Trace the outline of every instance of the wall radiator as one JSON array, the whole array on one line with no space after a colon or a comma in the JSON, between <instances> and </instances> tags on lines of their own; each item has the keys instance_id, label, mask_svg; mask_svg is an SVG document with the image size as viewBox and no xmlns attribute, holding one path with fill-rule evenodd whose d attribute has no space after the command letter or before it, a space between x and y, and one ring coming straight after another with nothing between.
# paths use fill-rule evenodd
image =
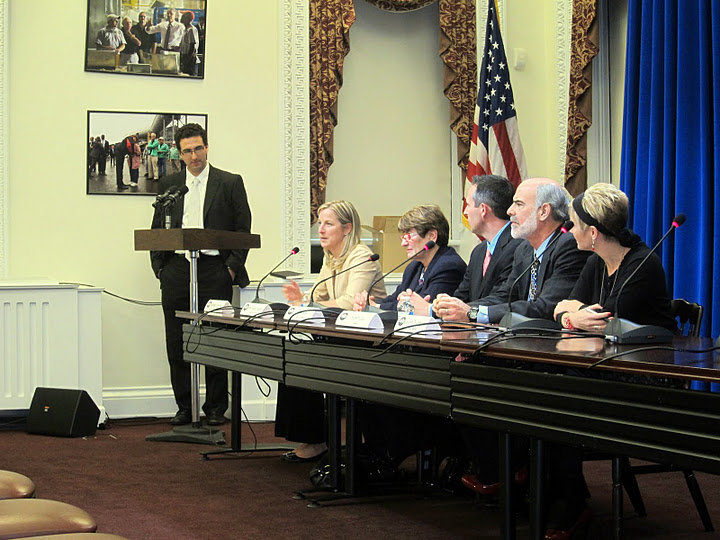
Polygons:
<instances>
[{"instance_id":1,"label":"wall radiator","mask_svg":"<svg viewBox=\"0 0 720 540\"><path fill-rule=\"evenodd\" d=\"M0 281L0 411L20 411L28 409L36 387L40 386L86 390L101 410L101 421L105 418L102 396L102 384L101 289L55 284L48 282L14 282Z\"/></svg>"}]
</instances>

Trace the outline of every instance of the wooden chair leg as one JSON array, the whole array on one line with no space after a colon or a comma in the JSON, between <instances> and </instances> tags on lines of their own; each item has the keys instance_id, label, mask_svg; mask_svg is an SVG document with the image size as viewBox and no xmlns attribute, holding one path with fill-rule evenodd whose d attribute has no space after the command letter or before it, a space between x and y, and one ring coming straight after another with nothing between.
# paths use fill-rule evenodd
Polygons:
<instances>
[{"instance_id":1,"label":"wooden chair leg","mask_svg":"<svg viewBox=\"0 0 720 540\"><path fill-rule=\"evenodd\" d=\"M683 472L690 492L706 532L711 532L715 530L711 519L701 490L693 471L686 469Z\"/></svg>"}]
</instances>

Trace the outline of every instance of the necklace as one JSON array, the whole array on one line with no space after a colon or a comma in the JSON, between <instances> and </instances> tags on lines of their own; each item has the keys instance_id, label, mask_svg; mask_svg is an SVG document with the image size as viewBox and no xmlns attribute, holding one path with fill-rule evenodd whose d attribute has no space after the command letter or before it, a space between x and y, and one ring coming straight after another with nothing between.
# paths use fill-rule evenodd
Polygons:
<instances>
[{"instance_id":1,"label":"necklace","mask_svg":"<svg viewBox=\"0 0 720 540\"><path fill-rule=\"evenodd\" d=\"M606 298L604 295L604 291L606 279L609 282L610 276L608 272L608 268L607 263L605 263L604 274L603 278L601 282L601 288L599 300L599 304L605 307L605 302L612 294L616 285L618 279L620 267L621 267L625 257L629 251L628 249L623 255L620 263L615 271L613 283Z\"/></svg>"},{"instance_id":2,"label":"necklace","mask_svg":"<svg viewBox=\"0 0 720 540\"><path fill-rule=\"evenodd\" d=\"M601 288L599 300L599 304L605 307L605 302L612 294L614 290L615 286L617 282L619 271L619 266L617 270L616 269L614 280L607 297L604 296L605 282L609 280L610 276L607 273L607 265L604 271L604 275L601 284Z\"/></svg>"}]
</instances>

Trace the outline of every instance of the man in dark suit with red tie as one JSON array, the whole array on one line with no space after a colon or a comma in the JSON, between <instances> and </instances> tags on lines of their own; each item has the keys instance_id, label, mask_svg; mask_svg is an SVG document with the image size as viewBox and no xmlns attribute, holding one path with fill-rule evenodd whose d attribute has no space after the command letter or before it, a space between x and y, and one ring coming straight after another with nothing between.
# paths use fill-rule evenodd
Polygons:
<instances>
[{"instance_id":1,"label":"man in dark suit with red tie","mask_svg":"<svg viewBox=\"0 0 720 540\"><path fill-rule=\"evenodd\" d=\"M464 213L472 232L486 239L474 248L462 281L452 296L442 293L437 296L444 298L447 306L451 303L458 314L458 320L467 320L467 314L470 309L468 303L477 301L496 292L506 280L511 271L515 250L524 240L512 238L507 210L513 202L514 188L506 178L496 175L475 176L465 198L466 204ZM412 299L417 314L432 314L440 318L439 313L432 313L432 308L427 301L414 294Z\"/></svg>"},{"instance_id":2,"label":"man in dark suit with red tie","mask_svg":"<svg viewBox=\"0 0 720 540\"><path fill-rule=\"evenodd\" d=\"M251 214L242 177L213 167L207 161L209 146L205 129L197 124L187 124L177 131L175 138L182 159L186 165L186 170L161 178L157 193L164 193L172 186L188 186L189 191L171 210L171 227L214 229L250 233ZM191 391L190 365L183 360L182 320L174 316L177 310L189 310L189 263L185 252L152 251L150 255L153 270L160 281L166 332L166 343L172 386L179 411L171 421L174 426L191 423ZM231 300L233 283L243 288L250 282L244 266L248 250L202 250L198 259L199 308L202 309L209 299ZM208 425L219 425L225 422L224 414L228 406L227 383L227 371L206 366L206 399L203 407ZM163 228L163 215L159 205L153 217L152 228Z\"/></svg>"}]
</instances>

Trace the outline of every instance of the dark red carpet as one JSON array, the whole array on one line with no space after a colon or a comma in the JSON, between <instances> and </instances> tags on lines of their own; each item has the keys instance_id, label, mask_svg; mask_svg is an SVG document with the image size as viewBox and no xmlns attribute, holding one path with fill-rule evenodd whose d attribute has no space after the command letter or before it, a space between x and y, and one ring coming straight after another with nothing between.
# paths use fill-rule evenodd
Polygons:
<instances>
[{"instance_id":1,"label":"dark red carpet","mask_svg":"<svg viewBox=\"0 0 720 540\"><path fill-rule=\"evenodd\" d=\"M0 468L27 474L38 485L37 496L67 502L85 509L97 520L100 532L119 534L131 539L174 539L178 540L258 538L410 538L414 539L499 538L500 513L478 506L473 500L445 494L429 497L410 495L342 501L326 508L307 508L307 502L292 499L294 490L309 487L310 464L289 465L280 461L278 453L258 453L237 459L218 458L203 462L198 453L210 447L178 443L147 443L144 436L168 429L166 421L152 425L134 425L117 423L91 437L76 439L29 435L21 431L0 431ZM649 517L635 518L626 500L625 538L683 539L718 538L717 533L704 533L680 472L639 477ZM595 516L588 538L610 538L610 501L611 487L609 462L586 463L586 478L593 497L591 503ZM714 476L699 474L699 480L715 522L720 527L720 480ZM260 442L273 442L273 424L253 424ZM244 442L252 441L248 426L243 427ZM526 537L527 528L520 528L519 537ZM229 441L229 424L224 428Z\"/></svg>"}]
</instances>

